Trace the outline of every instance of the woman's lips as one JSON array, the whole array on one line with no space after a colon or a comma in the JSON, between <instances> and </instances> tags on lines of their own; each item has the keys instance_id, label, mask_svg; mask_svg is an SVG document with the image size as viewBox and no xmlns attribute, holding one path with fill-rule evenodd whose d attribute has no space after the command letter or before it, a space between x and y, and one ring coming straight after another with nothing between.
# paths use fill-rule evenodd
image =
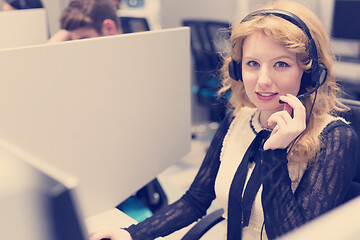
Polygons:
<instances>
[{"instance_id":1,"label":"woman's lips","mask_svg":"<svg viewBox=\"0 0 360 240\"><path fill-rule=\"evenodd\" d=\"M256 92L256 94L259 100L264 101L270 101L274 99L278 94L279 93L269 92Z\"/></svg>"}]
</instances>

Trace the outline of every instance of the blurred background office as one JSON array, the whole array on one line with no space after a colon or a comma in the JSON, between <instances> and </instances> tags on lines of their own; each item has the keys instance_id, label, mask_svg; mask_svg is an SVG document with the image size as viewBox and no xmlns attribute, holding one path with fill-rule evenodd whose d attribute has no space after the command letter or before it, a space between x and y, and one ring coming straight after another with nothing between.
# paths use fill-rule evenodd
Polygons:
<instances>
[{"instance_id":1,"label":"blurred background office","mask_svg":"<svg viewBox=\"0 0 360 240\"><path fill-rule=\"evenodd\" d=\"M215 94L218 87L217 69L221 66L219 52L226 49L226 45L218 45L217 39L229 38L227 32L217 30L228 27L232 22L238 22L251 10L269 1L265 0L171 0L114 0L118 15L121 19L124 33L153 30L185 26L189 26L191 30L192 72L191 95L192 151L177 164L159 176L160 181L170 202L174 201L184 193L194 177L212 137L226 111L226 99L218 99ZM297 0L311 9L320 18L331 37L335 56L338 60L335 65L336 74L338 83L344 87L345 95L341 97L360 101L360 0ZM8 12L0 12L0 48L13 47L45 43L49 36L59 30L59 20L61 13L71 0L41 0L42 8L37 4L35 9L22 10L32 14L32 11L38 11L31 17L34 21L37 15L38 21L29 26L30 20L22 20L24 16L11 16ZM0 0L1 9L7 10L12 8L8 4L17 1ZM32 30L25 33L26 37L16 34L16 30L23 32L30 29ZM11 17L17 17L18 21L1 20L3 19L14 19ZM31 41L33 35L42 36ZM12 36L13 39L2 40Z\"/></svg>"},{"instance_id":2,"label":"blurred background office","mask_svg":"<svg viewBox=\"0 0 360 240\"><path fill-rule=\"evenodd\" d=\"M123 18L122 22L125 33L148 30L155 30L183 26L190 26L192 34L193 67L194 71L192 92L193 96L192 105L192 122L197 125L206 122L219 122L224 114L224 99L216 99L216 92L218 81L215 70L219 67L219 60L217 52L223 50L225 46L214 45L215 31L226 26L230 23L239 21L248 11L269 1L267 0L228 0L224 1L208 0L184 0L180 1L172 0L113 0L119 15ZM319 16L333 40L335 53L341 61L336 65L339 82L344 86L349 98L359 99L359 91L356 80L360 77L358 65L360 52L359 43L359 29L356 29L357 24L349 24L343 21L344 16L355 17L359 9L359 1L349 0L297 0L306 5ZM48 32L49 36L55 33L59 28L59 20L62 10L69 4L70 0L0 0L1 9L17 8L35 8L44 7L47 17ZM342 30L333 32L334 26ZM33 26L34 34L37 27ZM216 37L229 37L218 35ZM5 25L4 20L1 24Z\"/></svg>"}]
</instances>

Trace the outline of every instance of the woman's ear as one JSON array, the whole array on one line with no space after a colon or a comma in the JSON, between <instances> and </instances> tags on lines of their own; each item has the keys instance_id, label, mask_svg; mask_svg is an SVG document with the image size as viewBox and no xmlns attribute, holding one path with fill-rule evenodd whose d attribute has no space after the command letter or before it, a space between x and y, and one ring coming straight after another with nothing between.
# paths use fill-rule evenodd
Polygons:
<instances>
[{"instance_id":1,"label":"woman's ear","mask_svg":"<svg viewBox=\"0 0 360 240\"><path fill-rule=\"evenodd\" d=\"M114 21L110 19L106 19L103 21L102 28L102 35L105 36L115 35L118 34L116 25Z\"/></svg>"}]
</instances>

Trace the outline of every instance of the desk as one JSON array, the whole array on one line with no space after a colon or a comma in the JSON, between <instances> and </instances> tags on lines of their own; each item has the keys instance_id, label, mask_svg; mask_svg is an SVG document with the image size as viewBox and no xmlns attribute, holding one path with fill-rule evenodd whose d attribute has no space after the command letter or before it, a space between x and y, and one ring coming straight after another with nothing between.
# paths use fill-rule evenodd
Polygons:
<instances>
[{"instance_id":1,"label":"desk","mask_svg":"<svg viewBox=\"0 0 360 240\"><path fill-rule=\"evenodd\" d=\"M103 212L90 217L86 218L86 225L89 230L98 228L99 227L103 226L120 227L127 227L133 224L135 224L138 222L133 219L121 211L115 208L114 208Z\"/></svg>"},{"instance_id":2,"label":"desk","mask_svg":"<svg viewBox=\"0 0 360 240\"><path fill-rule=\"evenodd\" d=\"M96 215L86 218L86 225L87 229L91 231L91 230L96 229L103 226L116 227L127 227L133 224L136 224L137 222L126 214L115 208L113 208ZM178 240L194 225L192 224L190 225L165 237L159 239L170 240Z\"/></svg>"}]
</instances>

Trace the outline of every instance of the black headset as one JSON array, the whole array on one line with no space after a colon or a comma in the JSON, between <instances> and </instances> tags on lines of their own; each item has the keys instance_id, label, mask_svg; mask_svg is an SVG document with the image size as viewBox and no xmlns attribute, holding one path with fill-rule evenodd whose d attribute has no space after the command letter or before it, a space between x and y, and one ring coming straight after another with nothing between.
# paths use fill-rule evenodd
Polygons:
<instances>
[{"instance_id":1,"label":"black headset","mask_svg":"<svg viewBox=\"0 0 360 240\"><path fill-rule=\"evenodd\" d=\"M273 9L261 10L253 12L246 16L240 23L246 22L255 16L261 16L274 15L278 17L282 18L292 23L302 29L307 36L310 46L310 56L312 60L312 64L310 69L304 72L301 81L301 85L299 93L298 98L302 98L308 96L314 92L324 83L327 76L327 68L321 63L319 63L316 45L313 39L307 26L299 17L292 13L284 10ZM229 74L232 79L237 81L240 80L242 81L242 71L241 62L239 63L232 59L229 64ZM308 87L314 88L307 92L305 92Z\"/></svg>"}]
</instances>

